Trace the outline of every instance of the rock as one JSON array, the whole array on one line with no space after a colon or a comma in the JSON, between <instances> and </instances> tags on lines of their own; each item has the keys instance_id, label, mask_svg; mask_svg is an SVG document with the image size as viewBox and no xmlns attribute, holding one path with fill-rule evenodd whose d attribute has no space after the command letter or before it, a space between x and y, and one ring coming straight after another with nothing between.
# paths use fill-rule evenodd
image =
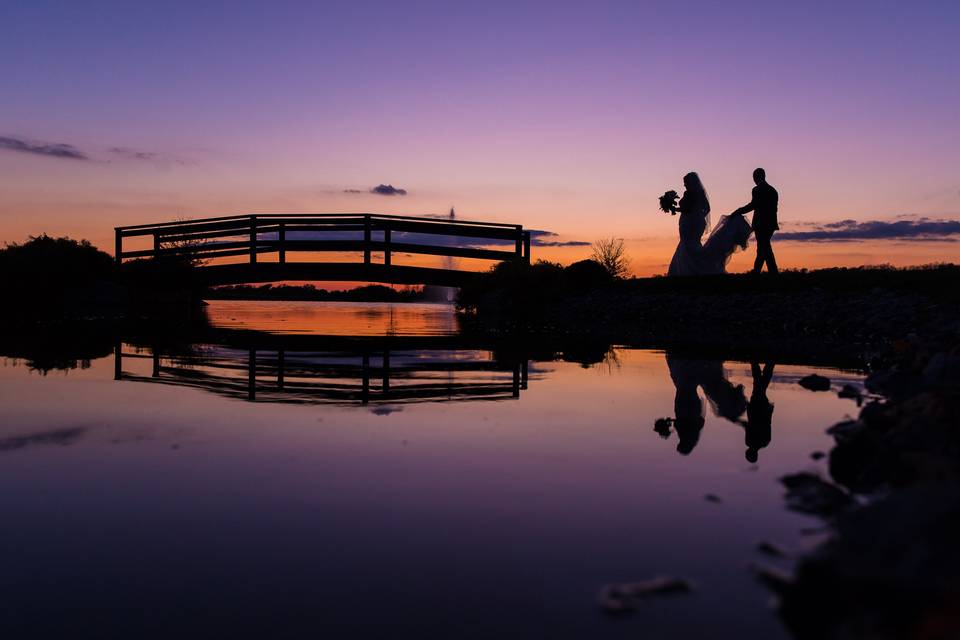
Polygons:
<instances>
[{"instance_id":1,"label":"rock","mask_svg":"<svg viewBox=\"0 0 960 640\"><path fill-rule=\"evenodd\" d=\"M813 391L829 391L830 387L830 380L823 376L816 374L811 374L800 379L798 384L807 389Z\"/></svg>"},{"instance_id":2,"label":"rock","mask_svg":"<svg viewBox=\"0 0 960 640\"><path fill-rule=\"evenodd\" d=\"M817 475L805 472L801 472L782 477L781 482L787 489L786 501L788 508L799 512L826 517L831 517L839 513L851 505L853 501L851 497L837 486L825 481Z\"/></svg>"},{"instance_id":3,"label":"rock","mask_svg":"<svg viewBox=\"0 0 960 640\"><path fill-rule=\"evenodd\" d=\"M756 550L759 552L772 557L783 558L787 555L780 547L772 543L766 541L762 541L756 545Z\"/></svg>"},{"instance_id":4,"label":"rock","mask_svg":"<svg viewBox=\"0 0 960 640\"><path fill-rule=\"evenodd\" d=\"M871 392L884 395L893 398L903 397L915 393L920 385L921 380L917 375L893 368L876 371L867 376L864 382L866 389Z\"/></svg>"},{"instance_id":5,"label":"rock","mask_svg":"<svg viewBox=\"0 0 960 640\"><path fill-rule=\"evenodd\" d=\"M714 503L721 503L722 499L718 496L709 492L708 494L705 494L704 499L709 502Z\"/></svg>"},{"instance_id":6,"label":"rock","mask_svg":"<svg viewBox=\"0 0 960 640\"><path fill-rule=\"evenodd\" d=\"M841 398L860 400L862 395L860 389L855 386L851 384L845 384L838 393L838 396Z\"/></svg>"},{"instance_id":7,"label":"rock","mask_svg":"<svg viewBox=\"0 0 960 640\"><path fill-rule=\"evenodd\" d=\"M838 443L851 441L864 431L866 427L863 421L857 420L848 420L837 424L827 429L826 433L833 436Z\"/></svg>"},{"instance_id":8,"label":"rock","mask_svg":"<svg viewBox=\"0 0 960 640\"><path fill-rule=\"evenodd\" d=\"M665 576L659 576L648 580L637 582L606 585L599 591L597 603L604 611L611 614L617 614L635 611L640 601L653 597L671 596L692 593L695 589L695 585L691 581Z\"/></svg>"},{"instance_id":9,"label":"rock","mask_svg":"<svg viewBox=\"0 0 960 640\"><path fill-rule=\"evenodd\" d=\"M787 573L777 568L763 565L756 565L751 568L756 578L775 594L783 594L788 590L792 583L793 578Z\"/></svg>"},{"instance_id":10,"label":"rock","mask_svg":"<svg viewBox=\"0 0 960 640\"><path fill-rule=\"evenodd\" d=\"M807 639L920 638L936 640L960 637L960 621L956 614L956 597L960 567L960 554L956 554L956 533L960 515L960 487L926 484L894 492L880 500L843 513L835 522L834 535L815 552L801 559L795 570L796 578L784 590L770 586L780 598L779 614L793 637Z\"/></svg>"},{"instance_id":11,"label":"rock","mask_svg":"<svg viewBox=\"0 0 960 640\"><path fill-rule=\"evenodd\" d=\"M934 355L923 370L923 379L925 384L936 387L947 387L960 385L960 356L950 355L942 352Z\"/></svg>"}]
</instances>

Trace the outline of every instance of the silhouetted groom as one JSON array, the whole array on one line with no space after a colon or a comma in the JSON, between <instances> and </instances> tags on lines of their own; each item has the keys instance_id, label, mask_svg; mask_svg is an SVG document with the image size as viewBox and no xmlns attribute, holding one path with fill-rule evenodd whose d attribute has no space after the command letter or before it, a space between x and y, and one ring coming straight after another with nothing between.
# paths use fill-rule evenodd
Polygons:
<instances>
[{"instance_id":1,"label":"silhouetted groom","mask_svg":"<svg viewBox=\"0 0 960 640\"><path fill-rule=\"evenodd\" d=\"M734 211L732 215L741 215L754 210L752 222L753 231L756 239L757 251L753 272L759 274L765 261L770 273L777 273L778 269L772 248L771 241L774 232L779 229L777 216L778 206L778 193L775 188L766 182L765 169L758 168L753 171L753 179L756 185L752 191L752 199L750 203Z\"/></svg>"}]
</instances>

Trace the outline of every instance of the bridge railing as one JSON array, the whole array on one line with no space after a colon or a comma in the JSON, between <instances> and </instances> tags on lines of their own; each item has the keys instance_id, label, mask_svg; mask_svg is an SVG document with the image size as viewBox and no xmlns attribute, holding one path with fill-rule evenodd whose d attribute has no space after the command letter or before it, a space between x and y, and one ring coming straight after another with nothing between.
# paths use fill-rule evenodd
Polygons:
<instances>
[{"instance_id":1,"label":"bridge railing","mask_svg":"<svg viewBox=\"0 0 960 640\"><path fill-rule=\"evenodd\" d=\"M382 253L384 265L391 266L393 253L415 254L501 261L530 261L530 232L520 225L379 214L261 214L233 216L119 227L115 229L115 258L118 265L129 259L176 257L199 261L242 256L255 264L263 254L277 254L277 263L286 263L290 252L363 252L363 264L371 264L373 254ZM152 237L152 248L125 250L123 240L137 237ZM502 250L490 246L506 246Z\"/></svg>"}]
</instances>

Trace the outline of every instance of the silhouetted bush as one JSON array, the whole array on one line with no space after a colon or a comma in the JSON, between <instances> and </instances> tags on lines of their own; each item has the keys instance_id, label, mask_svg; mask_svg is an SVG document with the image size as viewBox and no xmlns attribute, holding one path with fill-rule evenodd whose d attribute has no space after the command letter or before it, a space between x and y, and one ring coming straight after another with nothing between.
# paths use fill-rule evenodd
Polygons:
<instances>
[{"instance_id":1,"label":"silhouetted bush","mask_svg":"<svg viewBox=\"0 0 960 640\"><path fill-rule=\"evenodd\" d=\"M584 260L565 268L558 264L546 261L539 261L531 265L523 263L507 262L500 263L471 283L461 288L457 300L457 305L460 310L469 312L483 310L494 312L506 312L519 315L541 308L544 304L561 299L566 295L609 285L613 279L601 265L591 260Z\"/></svg>"},{"instance_id":2,"label":"silhouetted bush","mask_svg":"<svg viewBox=\"0 0 960 640\"><path fill-rule=\"evenodd\" d=\"M573 263L564 269L564 280L569 290L580 291L602 288L613 282L614 276L602 265L591 258Z\"/></svg>"},{"instance_id":3,"label":"silhouetted bush","mask_svg":"<svg viewBox=\"0 0 960 640\"><path fill-rule=\"evenodd\" d=\"M199 280L195 266L189 260L165 257L158 259L144 259L125 262L120 269L120 280L137 291L154 292L187 291L199 290L202 286Z\"/></svg>"},{"instance_id":4,"label":"silhouetted bush","mask_svg":"<svg viewBox=\"0 0 960 640\"><path fill-rule=\"evenodd\" d=\"M4 275L1 286L27 290L37 287L60 290L67 287L93 282L97 280L111 280L114 274L114 262L110 255L98 249L85 240L77 241L67 237L53 238L45 235L30 238L26 243L13 243L0 250L0 272Z\"/></svg>"},{"instance_id":5,"label":"silhouetted bush","mask_svg":"<svg viewBox=\"0 0 960 640\"><path fill-rule=\"evenodd\" d=\"M36 319L85 315L95 308L117 298L115 279L116 273L112 257L84 240L78 241L66 237L56 238L43 235L30 238L27 242L10 244L0 250L0 295L6 303L7 310L0 322L15 324Z\"/></svg>"}]
</instances>

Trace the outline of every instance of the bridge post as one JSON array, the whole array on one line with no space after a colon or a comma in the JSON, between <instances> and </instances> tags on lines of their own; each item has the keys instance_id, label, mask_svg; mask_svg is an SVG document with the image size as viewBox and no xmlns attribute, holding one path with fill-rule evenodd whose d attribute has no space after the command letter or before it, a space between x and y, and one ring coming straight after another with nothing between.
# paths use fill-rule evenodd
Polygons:
<instances>
[{"instance_id":1,"label":"bridge post","mask_svg":"<svg viewBox=\"0 0 960 640\"><path fill-rule=\"evenodd\" d=\"M389 395L390 383L390 353L389 349L385 349L383 353L382 364L382 392L384 396Z\"/></svg>"},{"instance_id":2,"label":"bridge post","mask_svg":"<svg viewBox=\"0 0 960 640\"><path fill-rule=\"evenodd\" d=\"M515 251L515 260L519 262L523 260L523 236L522 227L518 226L516 228Z\"/></svg>"},{"instance_id":3,"label":"bridge post","mask_svg":"<svg viewBox=\"0 0 960 640\"><path fill-rule=\"evenodd\" d=\"M279 260L278 258L280 264L285 264L285 223L280 222L279 227L278 235L279 251Z\"/></svg>"},{"instance_id":4,"label":"bridge post","mask_svg":"<svg viewBox=\"0 0 960 640\"><path fill-rule=\"evenodd\" d=\"M531 258L530 254L531 240L531 231L523 231L523 248L524 262L529 265Z\"/></svg>"},{"instance_id":5,"label":"bridge post","mask_svg":"<svg viewBox=\"0 0 960 640\"><path fill-rule=\"evenodd\" d=\"M257 239L257 221L255 215L250 215L250 263L256 263L257 261L256 247Z\"/></svg>"},{"instance_id":6,"label":"bridge post","mask_svg":"<svg viewBox=\"0 0 960 640\"><path fill-rule=\"evenodd\" d=\"M117 338L114 347L114 380L122 380L122 343L121 339Z\"/></svg>"},{"instance_id":7,"label":"bridge post","mask_svg":"<svg viewBox=\"0 0 960 640\"><path fill-rule=\"evenodd\" d=\"M371 237L371 220L369 215L364 215L364 264L368 266L371 262L371 251L370 247Z\"/></svg>"},{"instance_id":8,"label":"bridge post","mask_svg":"<svg viewBox=\"0 0 960 640\"><path fill-rule=\"evenodd\" d=\"M255 349L249 349L248 358L248 392L247 397L248 401L255 401L256 395L256 384L257 362L257 353Z\"/></svg>"},{"instance_id":9,"label":"bridge post","mask_svg":"<svg viewBox=\"0 0 960 640\"><path fill-rule=\"evenodd\" d=\"M367 405L369 401L370 375L370 360L368 352L363 352L362 359L362 376L361 399L361 405Z\"/></svg>"},{"instance_id":10,"label":"bridge post","mask_svg":"<svg viewBox=\"0 0 960 640\"><path fill-rule=\"evenodd\" d=\"M153 234L153 259L155 260L159 259L160 255L161 243L159 234Z\"/></svg>"},{"instance_id":11,"label":"bridge post","mask_svg":"<svg viewBox=\"0 0 960 640\"><path fill-rule=\"evenodd\" d=\"M282 348L277 351L277 385L278 389L283 390L284 388L285 362L285 352Z\"/></svg>"},{"instance_id":12,"label":"bridge post","mask_svg":"<svg viewBox=\"0 0 960 640\"><path fill-rule=\"evenodd\" d=\"M388 226L384 231L384 242L385 246L384 251L384 263L388 268L391 264L391 250L390 246L391 238L391 230Z\"/></svg>"},{"instance_id":13,"label":"bridge post","mask_svg":"<svg viewBox=\"0 0 960 640\"><path fill-rule=\"evenodd\" d=\"M115 263L118 265L122 264L122 232L119 228L115 228Z\"/></svg>"}]
</instances>

